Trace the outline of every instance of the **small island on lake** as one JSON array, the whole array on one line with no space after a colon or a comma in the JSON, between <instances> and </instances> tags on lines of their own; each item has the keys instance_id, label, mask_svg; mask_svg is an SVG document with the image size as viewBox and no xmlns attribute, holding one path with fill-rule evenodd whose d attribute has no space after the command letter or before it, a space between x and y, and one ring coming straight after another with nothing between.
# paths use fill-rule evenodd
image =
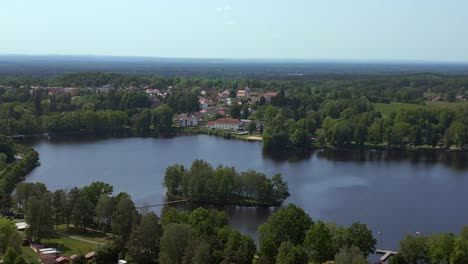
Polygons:
<instances>
[{"instance_id":1,"label":"small island on lake","mask_svg":"<svg viewBox=\"0 0 468 264\"><path fill-rule=\"evenodd\" d=\"M172 200L181 199L187 199L192 202L201 203L227 205L258 206L280 206L290 195L287 184L282 178L280 174L276 174L269 179L265 174L251 170L241 172L237 172L234 167L220 166L215 168L208 163L202 160L195 160L189 169L177 164L168 167L165 173L163 185L167 188L167 197Z\"/></svg>"}]
</instances>

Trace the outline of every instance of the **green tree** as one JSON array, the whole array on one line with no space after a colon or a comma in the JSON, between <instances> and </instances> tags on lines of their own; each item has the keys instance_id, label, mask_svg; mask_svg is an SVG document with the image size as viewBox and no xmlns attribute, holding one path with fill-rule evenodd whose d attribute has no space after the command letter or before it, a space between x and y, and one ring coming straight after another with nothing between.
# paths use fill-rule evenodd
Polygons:
<instances>
[{"instance_id":1,"label":"green tree","mask_svg":"<svg viewBox=\"0 0 468 264\"><path fill-rule=\"evenodd\" d=\"M438 263L445 264L443 263L450 264L450 257L454 249L454 245L455 239L454 235L451 233L447 233L443 234L434 235L430 236L428 240L428 247L431 263Z\"/></svg>"},{"instance_id":2,"label":"green tree","mask_svg":"<svg viewBox=\"0 0 468 264\"><path fill-rule=\"evenodd\" d=\"M0 248L1 252L5 252L8 246L13 247L14 247L14 245L10 245L11 238L16 235L16 227L12 221L8 219L0 217Z\"/></svg>"},{"instance_id":3,"label":"green tree","mask_svg":"<svg viewBox=\"0 0 468 264\"><path fill-rule=\"evenodd\" d=\"M97 220L99 230L103 231L104 232L109 232L112 220L113 213L116 205L115 206L115 201L109 196L105 195L101 195L101 196L97 204L95 211L95 213Z\"/></svg>"},{"instance_id":4,"label":"green tree","mask_svg":"<svg viewBox=\"0 0 468 264\"><path fill-rule=\"evenodd\" d=\"M159 131L166 131L171 128L173 120L174 112L171 107L165 104L163 104L152 110L152 123L155 129Z\"/></svg>"},{"instance_id":5,"label":"green tree","mask_svg":"<svg viewBox=\"0 0 468 264\"><path fill-rule=\"evenodd\" d=\"M276 264L306 264L308 261L307 253L304 250L300 245L295 246L294 244L289 241L284 241L286 242L282 242L278 250L278 253L276 259Z\"/></svg>"},{"instance_id":6,"label":"green tree","mask_svg":"<svg viewBox=\"0 0 468 264\"><path fill-rule=\"evenodd\" d=\"M335 264L366 264L368 263L366 259L363 254L358 247L352 247L348 248L348 247L343 248L338 251L340 252L336 254L334 261Z\"/></svg>"},{"instance_id":7,"label":"green tree","mask_svg":"<svg viewBox=\"0 0 468 264\"><path fill-rule=\"evenodd\" d=\"M54 217L55 225L57 226L65 222L65 218L67 203L67 198L66 193L62 190L56 190L52 195L52 204L54 212Z\"/></svg>"},{"instance_id":8,"label":"green tree","mask_svg":"<svg viewBox=\"0 0 468 264\"><path fill-rule=\"evenodd\" d=\"M336 253L336 245L333 239L333 236L331 232L323 222L317 221L307 232L304 242L304 247L308 253L311 259L316 263L322 263L333 259Z\"/></svg>"},{"instance_id":9,"label":"green tree","mask_svg":"<svg viewBox=\"0 0 468 264\"><path fill-rule=\"evenodd\" d=\"M81 227L85 232L87 227L89 227L92 223L94 212L94 208L92 203L85 195L81 195L76 201L73 208L72 213L72 221L76 228L77 228Z\"/></svg>"},{"instance_id":10,"label":"green tree","mask_svg":"<svg viewBox=\"0 0 468 264\"><path fill-rule=\"evenodd\" d=\"M125 194L120 198L116 206L113 216L111 227L114 234L120 236L124 240L128 240L135 222L137 219L137 215L138 213L133 202L128 195Z\"/></svg>"},{"instance_id":11,"label":"green tree","mask_svg":"<svg viewBox=\"0 0 468 264\"><path fill-rule=\"evenodd\" d=\"M161 238L159 260L160 264L180 264L185 254L186 249L190 244L194 236L193 232L189 226L185 224L178 224L172 223L165 226L163 234Z\"/></svg>"},{"instance_id":12,"label":"green tree","mask_svg":"<svg viewBox=\"0 0 468 264\"><path fill-rule=\"evenodd\" d=\"M166 187L169 194L177 196L182 195L182 184L186 173L184 167L181 165L174 165L167 168L165 173L164 178L163 186Z\"/></svg>"},{"instance_id":13,"label":"green tree","mask_svg":"<svg viewBox=\"0 0 468 264\"><path fill-rule=\"evenodd\" d=\"M366 225L358 222L351 224L351 226L347 228L346 232L347 240L349 245L358 247L366 258L369 254L373 254L375 250L376 243L377 243L376 239L372 236L372 231L368 229Z\"/></svg>"},{"instance_id":14,"label":"green tree","mask_svg":"<svg viewBox=\"0 0 468 264\"><path fill-rule=\"evenodd\" d=\"M15 262L19 255L17 251L16 251L12 248L8 248L5 253L3 257L3 263L15 263Z\"/></svg>"},{"instance_id":15,"label":"green tree","mask_svg":"<svg viewBox=\"0 0 468 264\"><path fill-rule=\"evenodd\" d=\"M261 254L265 255L269 260L274 261L278 252L278 248L282 242L289 241L295 245L302 244L306 235L307 230L312 226L313 222L312 220L303 210L292 204L281 208L270 217L265 224L261 225L258 230Z\"/></svg>"},{"instance_id":16,"label":"green tree","mask_svg":"<svg viewBox=\"0 0 468 264\"><path fill-rule=\"evenodd\" d=\"M34 239L40 241L41 238L48 236L53 228L53 213L50 196L49 194L44 194L40 199L31 197L28 199L27 206L27 210L25 214L26 222L30 225L26 232Z\"/></svg>"},{"instance_id":17,"label":"green tree","mask_svg":"<svg viewBox=\"0 0 468 264\"><path fill-rule=\"evenodd\" d=\"M140 225L133 229L129 241L127 245L128 249L128 254L133 261L137 263L147 263L149 264L158 262L158 258L160 251L159 249L160 239L162 235L162 227L159 222L159 219L154 213L150 213L142 216Z\"/></svg>"},{"instance_id":18,"label":"green tree","mask_svg":"<svg viewBox=\"0 0 468 264\"><path fill-rule=\"evenodd\" d=\"M430 259L429 252L428 239L423 236L415 236L407 235L404 240L400 241L399 252L403 258L407 263L422 264L429 263Z\"/></svg>"},{"instance_id":19,"label":"green tree","mask_svg":"<svg viewBox=\"0 0 468 264\"><path fill-rule=\"evenodd\" d=\"M83 187L82 191L86 196L88 200L92 203L93 207L97 207L96 206L99 200L102 195L111 195L113 191L113 187L110 185L106 183L97 181L98 182L92 182L90 185Z\"/></svg>"}]
</instances>

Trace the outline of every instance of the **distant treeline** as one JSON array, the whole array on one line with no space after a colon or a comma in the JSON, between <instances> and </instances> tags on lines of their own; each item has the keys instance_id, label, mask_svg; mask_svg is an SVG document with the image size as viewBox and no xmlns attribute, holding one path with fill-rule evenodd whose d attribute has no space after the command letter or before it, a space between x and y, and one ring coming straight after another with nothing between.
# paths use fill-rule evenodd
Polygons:
<instances>
[{"instance_id":1,"label":"distant treeline","mask_svg":"<svg viewBox=\"0 0 468 264\"><path fill-rule=\"evenodd\" d=\"M288 187L286 182L284 182L280 174L276 174L270 179L264 174L250 170L238 173L233 167L229 167L219 166L215 168L203 160L195 160L189 170L181 165L174 165L167 168L164 179L164 186L167 187L167 195L171 198L179 198L188 199L193 202L210 203L215 204L261 206L280 206L289 195Z\"/></svg>"}]
</instances>

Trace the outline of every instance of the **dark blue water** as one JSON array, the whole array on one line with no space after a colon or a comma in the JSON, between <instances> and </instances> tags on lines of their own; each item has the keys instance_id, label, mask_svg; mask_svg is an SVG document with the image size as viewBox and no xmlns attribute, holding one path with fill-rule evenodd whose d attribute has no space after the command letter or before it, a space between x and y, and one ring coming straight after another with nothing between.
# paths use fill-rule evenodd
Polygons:
<instances>
[{"instance_id":1,"label":"dark blue water","mask_svg":"<svg viewBox=\"0 0 468 264\"><path fill-rule=\"evenodd\" d=\"M128 192L138 205L150 204L165 201L165 190L161 185L165 169L176 162L188 166L195 159L203 159L215 165L220 164L234 166L239 170L253 169L270 175L281 173L288 182L291 195L287 202L294 203L301 207L315 219L334 222L341 225L348 225L355 221L365 222L375 233L379 247L396 249L399 241L407 233L458 232L464 224L468 224L467 196L468 184L468 153L424 153L410 152L321 150L299 156L289 153L276 158L261 153L261 143L230 140L204 135L168 139L136 138L54 142L38 141L32 145L40 154L41 166L35 169L26 180L32 182L43 182L52 190L86 185L94 181L104 181L113 185L115 192ZM256 208L228 207L231 218L231 225L242 232L255 236L256 228L267 219L274 209Z\"/></svg>"}]
</instances>

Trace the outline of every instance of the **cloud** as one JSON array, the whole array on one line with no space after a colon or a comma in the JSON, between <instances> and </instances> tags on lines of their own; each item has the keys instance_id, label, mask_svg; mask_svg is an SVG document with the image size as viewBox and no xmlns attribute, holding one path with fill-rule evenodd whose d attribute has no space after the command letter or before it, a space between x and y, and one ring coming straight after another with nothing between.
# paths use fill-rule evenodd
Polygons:
<instances>
[{"instance_id":1,"label":"cloud","mask_svg":"<svg viewBox=\"0 0 468 264\"><path fill-rule=\"evenodd\" d=\"M233 10L231 6L229 5L225 5L227 6L221 7L216 8L217 11L220 12L229 12Z\"/></svg>"},{"instance_id":2,"label":"cloud","mask_svg":"<svg viewBox=\"0 0 468 264\"><path fill-rule=\"evenodd\" d=\"M227 25L235 25L238 23L234 20L228 20L230 21L225 21L224 24Z\"/></svg>"}]
</instances>

